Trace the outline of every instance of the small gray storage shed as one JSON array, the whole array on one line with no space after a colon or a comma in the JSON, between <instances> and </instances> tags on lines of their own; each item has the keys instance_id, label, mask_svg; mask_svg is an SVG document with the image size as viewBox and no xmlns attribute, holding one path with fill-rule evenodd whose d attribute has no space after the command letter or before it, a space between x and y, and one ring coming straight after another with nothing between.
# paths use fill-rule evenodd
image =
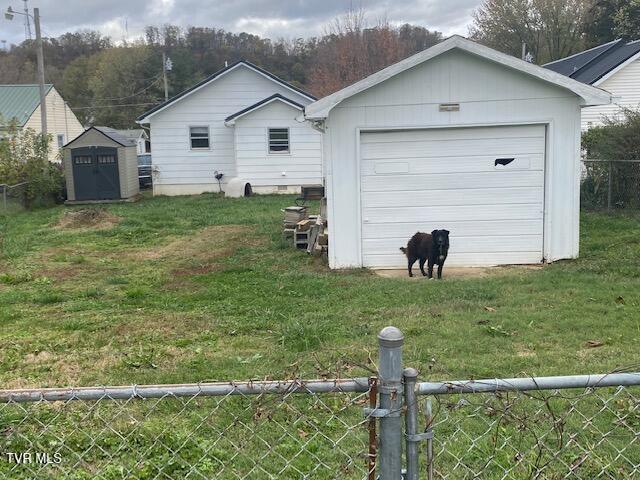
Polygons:
<instances>
[{"instance_id":1,"label":"small gray storage shed","mask_svg":"<svg viewBox=\"0 0 640 480\"><path fill-rule=\"evenodd\" d=\"M139 194L138 170L137 161L136 142L120 134L116 130L106 127L91 127L63 147L63 165L66 180L68 203L77 203L97 201L112 201L132 199Z\"/></svg>"}]
</instances>

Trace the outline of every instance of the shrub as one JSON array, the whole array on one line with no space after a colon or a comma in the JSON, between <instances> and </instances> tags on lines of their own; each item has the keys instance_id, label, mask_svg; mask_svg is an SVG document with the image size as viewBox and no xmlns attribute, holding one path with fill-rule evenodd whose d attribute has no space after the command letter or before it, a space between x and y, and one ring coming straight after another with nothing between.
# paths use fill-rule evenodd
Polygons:
<instances>
[{"instance_id":1,"label":"shrub","mask_svg":"<svg viewBox=\"0 0 640 480\"><path fill-rule=\"evenodd\" d=\"M10 124L5 134L4 138L0 139L0 183L12 185L26 183L25 187L21 190L22 202L27 208L63 198L64 189L64 178L61 167L48 161L49 145L50 137L38 134L32 129L19 130L15 124Z\"/></svg>"},{"instance_id":2,"label":"shrub","mask_svg":"<svg viewBox=\"0 0 640 480\"><path fill-rule=\"evenodd\" d=\"M625 160L640 160L640 111L626 109L623 116L616 118L606 118L602 126L594 127L582 134L582 148L587 159L606 160L602 162L588 162L583 173L582 184L582 204L588 207L601 207L606 205L608 200L609 180L611 175L611 186L612 203L619 207L640 207L640 163L634 162L625 162Z\"/></svg>"}]
</instances>

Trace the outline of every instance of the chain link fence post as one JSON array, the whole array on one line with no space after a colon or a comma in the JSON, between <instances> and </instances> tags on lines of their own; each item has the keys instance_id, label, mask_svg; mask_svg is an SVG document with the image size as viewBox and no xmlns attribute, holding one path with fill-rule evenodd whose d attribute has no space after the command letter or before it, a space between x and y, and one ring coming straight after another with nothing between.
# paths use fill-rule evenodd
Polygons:
<instances>
[{"instance_id":1,"label":"chain link fence post","mask_svg":"<svg viewBox=\"0 0 640 480\"><path fill-rule=\"evenodd\" d=\"M401 414L403 403L402 374L402 347L404 340L404 336L398 328L389 326L382 329L378 335L379 343L379 397L380 431L379 466L380 480L400 480L402 476L402 421Z\"/></svg>"},{"instance_id":2,"label":"chain link fence post","mask_svg":"<svg viewBox=\"0 0 640 480\"><path fill-rule=\"evenodd\" d=\"M418 443L420 440L418 433L418 414L419 408L418 401L416 397L415 388L418 372L415 368L406 368L403 373L404 381L404 390L406 409L405 423L406 459L406 480L419 480L419 447Z\"/></svg>"}]
</instances>

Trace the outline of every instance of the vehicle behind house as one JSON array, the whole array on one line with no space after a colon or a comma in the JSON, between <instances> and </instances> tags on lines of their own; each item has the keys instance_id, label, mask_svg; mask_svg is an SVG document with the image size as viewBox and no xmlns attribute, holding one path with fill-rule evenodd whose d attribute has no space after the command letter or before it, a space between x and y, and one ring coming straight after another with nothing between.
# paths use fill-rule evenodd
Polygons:
<instances>
[{"instance_id":1,"label":"vehicle behind house","mask_svg":"<svg viewBox=\"0 0 640 480\"><path fill-rule=\"evenodd\" d=\"M151 154L143 154L137 156L138 162L138 174L139 184L141 189L146 188L151 188L153 183L152 178L152 163Z\"/></svg>"}]
</instances>

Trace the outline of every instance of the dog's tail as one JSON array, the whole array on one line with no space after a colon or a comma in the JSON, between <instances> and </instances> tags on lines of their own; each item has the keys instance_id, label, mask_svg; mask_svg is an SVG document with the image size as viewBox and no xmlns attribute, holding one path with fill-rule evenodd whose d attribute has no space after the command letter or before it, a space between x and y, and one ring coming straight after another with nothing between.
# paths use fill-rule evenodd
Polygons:
<instances>
[{"instance_id":1,"label":"dog's tail","mask_svg":"<svg viewBox=\"0 0 640 480\"><path fill-rule=\"evenodd\" d=\"M407 248L403 247L398 248L405 254L406 254L406 249Z\"/></svg>"}]
</instances>

